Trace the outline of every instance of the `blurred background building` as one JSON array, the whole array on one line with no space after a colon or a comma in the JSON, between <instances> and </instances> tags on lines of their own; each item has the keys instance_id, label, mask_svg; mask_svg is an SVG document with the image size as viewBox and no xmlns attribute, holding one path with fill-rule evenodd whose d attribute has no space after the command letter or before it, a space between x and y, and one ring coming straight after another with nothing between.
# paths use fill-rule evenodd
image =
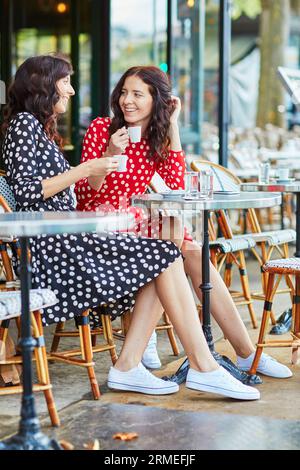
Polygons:
<instances>
[{"instance_id":1,"label":"blurred background building","mask_svg":"<svg viewBox=\"0 0 300 470\"><path fill-rule=\"evenodd\" d=\"M91 120L97 115L109 115L109 94L119 78L128 67L140 64L154 64L170 74L174 93L182 99L181 134L185 149L191 153L199 153L202 147L206 123L218 126L219 66L219 22L221 1L215 0L0 0L0 79L8 84L20 64L29 56L57 51L64 52L71 57L74 68L73 84L77 94L68 113L61 122L60 127L71 162L76 163L80 156L82 137ZM260 57L261 21L264 3L259 0L232 0L231 36L223 47L230 47L230 59L229 82L230 124L236 127L247 128L256 126L260 73ZM296 13L292 18L285 51L285 66L299 68L300 58L300 38L299 17ZM299 119L296 110L285 94L283 110L289 127ZM270 40L273 33L269 30Z\"/></svg>"}]
</instances>

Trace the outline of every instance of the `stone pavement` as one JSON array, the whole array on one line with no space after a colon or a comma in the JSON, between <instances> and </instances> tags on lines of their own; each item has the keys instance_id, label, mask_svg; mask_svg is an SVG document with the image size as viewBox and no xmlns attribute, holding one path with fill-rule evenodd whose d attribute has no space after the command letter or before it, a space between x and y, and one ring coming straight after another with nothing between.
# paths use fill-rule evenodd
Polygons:
<instances>
[{"instance_id":1,"label":"stone pavement","mask_svg":"<svg viewBox=\"0 0 300 470\"><path fill-rule=\"evenodd\" d=\"M109 391L106 386L107 371L111 364L109 353L102 353L95 356L97 377L99 381L102 395L99 401L92 400L88 378L85 370L64 364L57 363L49 365L55 400L63 426L56 430L51 429L42 392L35 394L38 413L45 432L71 442L78 449L97 438L102 449L200 449L285 448L300 448L299 430L300 426L300 365L293 366L294 376L290 379L282 380L263 377L263 384L259 386L262 396L260 401L250 402L242 402L190 390L183 385L176 395L158 397L141 395L136 393L122 393ZM0 439L17 432L20 408L20 395L0 397ZM163 366L161 370L155 373L160 376L175 372L182 361L184 354L179 359L172 356L166 332L158 334L158 347ZM228 341L222 339L218 328L214 326L214 337L219 340L216 345L216 349L234 359L234 353ZM129 442L116 441L111 437L118 432L137 432L139 436L136 440ZM275 311L277 317L289 304L289 296L285 294L276 296ZM290 362L290 350L286 348L277 348L272 351L272 355L286 364ZM253 288L258 287L257 272L257 264L252 260L247 264ZM255 343L258 331L251 328L247 311L242 307L241 314ZM256 313L260 316L262 309L262 302L255 302ZM51 327L46 329L46 340L48 345L51 338Z\"/></svg>"}]
</instances>

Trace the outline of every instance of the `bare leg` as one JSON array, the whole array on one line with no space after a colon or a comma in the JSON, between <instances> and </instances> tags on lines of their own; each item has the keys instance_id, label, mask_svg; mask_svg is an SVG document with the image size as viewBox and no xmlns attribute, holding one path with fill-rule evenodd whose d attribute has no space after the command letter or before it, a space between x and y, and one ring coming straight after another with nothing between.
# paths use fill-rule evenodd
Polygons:
<instances>
[{"instance_id":1,"label":"bare leg","mask_svg":"<svg viewBox=\"0 0 300 470\"><path fill-rule=\"evenodd\" d=\"M188 357L191 368L204 372L215 370L219 367L210 352L202 331L194 301L193 296L184 272L182 259L178 259L172 265L153 281L140 290L137 297L130 327L125 340L123 348L115 367L120 370L128 370L138 365L150 336L159 318L158 302L160 301L164 309L167 313L176 331ZM155 306L156 314L153 315L154 302Z\"/></svg>"},{"instance_id":2,"label":"bare leg","mask_svg":"<svg viewBox=\"0 0 300 470\"><path fill-rule=\"evenodd\" d=\"M173 242L180 249L182 245L183 241L184 234L183 233L183 227L180 219L176 217L163 217L162 219L162 223L160 235L160 238L165 240L169 240Z\"/></svg>"},{"instance_id":3,"label":"bare leg","mask_svg":"<svg viewBox=\"0 0 300 470\"><path fill-rule=\"evenodd\" d=\"M255 349L249 337L248 333L244 324L224 282L220 275L212 264L210 264L210 278L213 288L211 292L211 312L217 322L222 330L225 336L231 343L237 355L245 358L255 351ZM190 276L197 297L201 300L202 293L199 287L202 281L201 270L201 249L196 242L184 241L182 247L182 252L185 259L184 265L186 273Z\"/></svg>"},{"instance_id":4,"label":"bare leg","mask_svg":"<svg viewBox=\"0 0 300 470\"><path fill-rule=\"evenodd\" d=\"M128 370L136 366L140 361L150 337L162 314L162 306L157 295L154 280L139 290L133 312L131 318L129 329L126 335L123 346L115 367L120 370Z\"/></svg>"}]
</instances>

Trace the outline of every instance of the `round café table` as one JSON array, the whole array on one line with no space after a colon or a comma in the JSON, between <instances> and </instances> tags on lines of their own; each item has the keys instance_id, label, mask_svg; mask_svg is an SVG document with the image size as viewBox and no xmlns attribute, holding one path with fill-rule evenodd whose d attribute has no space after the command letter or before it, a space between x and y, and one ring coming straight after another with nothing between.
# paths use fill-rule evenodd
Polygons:
<instances>
[{"instance_id":1,"label":"round caf\u00e9 table","mask_svg":"<svg viewBox=\"0 0 300 470\"><path fill-rule=\"evenodd\" d=\"M203 215L203 236L202 259L202 283L200 287L202 292L203 331L211 351L217 361L239 380L247 384L261 383L261 379L257 376L250 376L236 367L229 358L222 356L215 352L211 330L210 309L210 291L212 287L210 283L210 276L209 261L210 257L209 248L209 233L208 228L209 212L215 210L259 208L266 208L280 205L282 200L280 193L259 193L245 192L234 194L214 194L212 199L206 198L188 199L183 195L175 195L171 193L136 195L131 198L132 205L141 207L141 208L154 214L159 212L163 217L165 213L174 216L181 216L187 214ZM185 381L189 366L187 358L174 375L167 379L181 383Z\"/></svg>"},{"instance_id":2,"label":"round caf\u00e9 table","mask_svg":"<svg viewBox=\"0 0 300 470\"><path fill-rule=\"evenodd\" d=\"M274 182L266 183L267 184L257 182L245 183L241 184L240 188L244 192L253 192L258 194L258 192L279 193L292 193L296 194L296 248L295 257L300 257L300 181L293 181L284 183L280 183L275 180Z\"/></svg>"},{"instance_id":3,"label":"round caf\u00e9 table","mask_svg":"<svg viewBox=\"0 0 300 470\"><path fill-rule=\"evenodd\" d=\"M34 397L32 387L32 352L35 344L32 338L30 328L29 293L31 285L30 266L28 257L29 245L29 237L35 237L42 234L47 235L88 232L96 232L103 234L108 231L125 230L131 226L134 221L133 216L124 214L103 215L99 212L19 212L0 214L0 237L8 237L12 235L19 238L21 247L20 273L21 289L21 347L23 366L23 391L19 432L4 442L0 442L0 450L56 450L61 448L54 439L50 439L41 432L38 418L36 413Z\"/></svg>"}]
</instances>

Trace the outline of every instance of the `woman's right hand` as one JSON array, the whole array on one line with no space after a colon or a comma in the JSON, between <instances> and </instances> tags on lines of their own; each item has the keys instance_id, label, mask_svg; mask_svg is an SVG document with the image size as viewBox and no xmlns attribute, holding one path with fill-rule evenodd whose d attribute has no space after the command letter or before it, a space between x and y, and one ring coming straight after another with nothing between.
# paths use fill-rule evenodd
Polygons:
<instances>
[{"instance_id":1,"label":"woman's right hand","mask_svg":"<svg viewBox=\"0 0 300 470\"><path fill-rule=\"evenodd\" d=\"M116 171L119 165L119 161L118 157L101 157L103 158L98 158L90 160L89 160L82 165L86 164L88 177L99 176L105 177L106 176L112 172Z\"/></svg>"},{"instance_id":2,"label":"woman's right hand","mask_svg":"<svg viewBox=\"0 0 300 470\"><path fill-rule=\"evenodd\" d=\"M112 156L115 155L122 154L124 153L126 148L129 144L129 137L127 129L124 125L121 129L119 129L111 136L107 150L107 153Z\"/></svg>"}]
</instances>

